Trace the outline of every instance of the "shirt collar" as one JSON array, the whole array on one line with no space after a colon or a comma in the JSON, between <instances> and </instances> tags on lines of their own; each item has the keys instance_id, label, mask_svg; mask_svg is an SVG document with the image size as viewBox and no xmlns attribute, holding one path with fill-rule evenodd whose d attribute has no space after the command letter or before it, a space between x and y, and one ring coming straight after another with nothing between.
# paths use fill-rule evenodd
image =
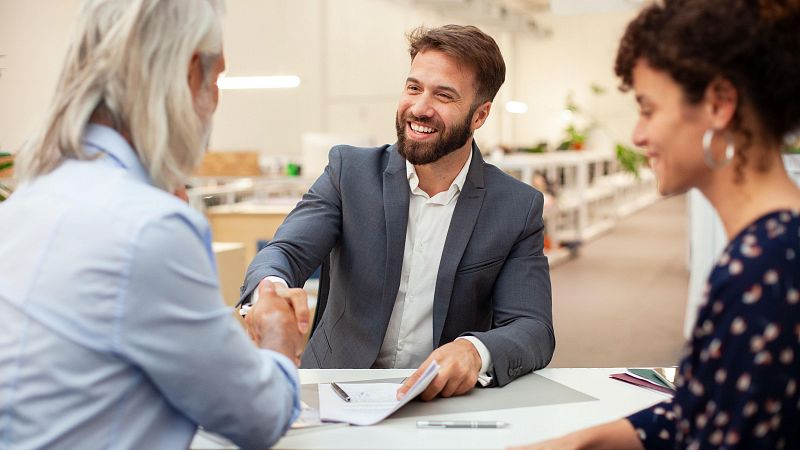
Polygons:
<instances>
[{"instance_id":1,"label":"shirt collar","mask_svg":"<svg viewBox=\"0 0 800 450\"><path fill-rule=\"evenodd\" d=\"M83 138L84 149L91 157L101 153L108 157L105 159L111 161L118 166L123 168L137 179L148 184L153 184L147 171L140 161L136 152L120 133L109 127L96 124L88 124L85 130Z\"/></svg>"},{"instance_id":2,"label":"shirt collar","mask_svg":"<svg viewBox=\"0 0 800 450\"><path fill-rule=\"evenodd\" d=\"M470 150L468 158L461 170L452 183L448 191L452 194L459 193L462 189L467 176L472 159L472 151ZM419 179L415 169L414 165L406 160L406 171L410 189L413 193L418 187L419 183Z\"/></svg>"}]
</instances>

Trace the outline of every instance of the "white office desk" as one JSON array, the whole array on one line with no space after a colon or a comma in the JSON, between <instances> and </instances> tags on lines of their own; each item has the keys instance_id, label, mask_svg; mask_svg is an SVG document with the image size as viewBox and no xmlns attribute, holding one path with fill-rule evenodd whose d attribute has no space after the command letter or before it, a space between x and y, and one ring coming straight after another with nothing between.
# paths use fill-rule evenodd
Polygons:
<instances>
[{"instance_id":1,"label":"white office desk","mask_svg":"<svg viewBox=\"0 0 800 450\"><path fill-rule=\"evenodd\" d=\"M592 397L596 400L528 407L425 416L424 418L475 420L495 420L508 422L510 426L503 429L416 429L416 421L424 417L390 418L377 425L368 427L343 426L309 430L292 430L274 446L279 449L501 449L507 446L541 440L593 425L619 418L668 398L664 395L607 378L609 374L625 370L604 368L578 369L541 369L536 374ZM385 379L392 379L409 375L412 370L300 370L301 383L307 384ZM192 449L215 449L224 448L204 439L195 439ZM438 399L433 402L446 402L448 399ZM537 392L529 392L530 396L536 396Z\"/></svg>"}]
</instances>

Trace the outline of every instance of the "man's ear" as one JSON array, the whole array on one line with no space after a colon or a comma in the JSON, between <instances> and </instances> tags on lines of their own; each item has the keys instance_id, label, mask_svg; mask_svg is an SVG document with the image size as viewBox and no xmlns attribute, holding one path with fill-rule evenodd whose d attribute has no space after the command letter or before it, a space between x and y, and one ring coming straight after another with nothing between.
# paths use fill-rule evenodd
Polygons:
<instances>
[{"instance_id":1,"label":"man's ear","mask_svg":"<svg viewBox=\"0 0 800 450\"><path fill-rule=\"evenodd\" d=\"M196 97L202 88L204 81L204 73L200 54L194 53L189 63L188 74L188 82L190 90L193 97Z\"/></svg>"},{"instance_id":2,"label":"man's ear","mask_svg":"<svg viewBox=\"0 0 800 450\"><path fill-rule=\"evenodd\" d=\"M738 92L735 86L727 79L718 77L713 80L706 89L705 96L705 100L707 112L710 116L712 128L720 130L727 128L730 124L739 106Z\"/></svg>"},{"instance_id":3,"label":"man's ear","mask_svg":"<svg viewBox=\"0 0 800 450\"><path fill-rule=\"evenodd\" d=\"M491 109L492 103L491 101L486 101L477 108L473 114L471 122L471 131L474 131L478 129L484 124L488 117Z\"/></svg>"}]
</instances>

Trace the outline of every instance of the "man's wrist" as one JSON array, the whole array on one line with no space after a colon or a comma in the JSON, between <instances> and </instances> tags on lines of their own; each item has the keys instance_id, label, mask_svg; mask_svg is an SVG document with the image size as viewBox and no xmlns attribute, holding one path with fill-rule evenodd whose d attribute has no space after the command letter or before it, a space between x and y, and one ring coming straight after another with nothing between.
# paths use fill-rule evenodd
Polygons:
<instances>
[{"instance_id":1,"label":"man's wrist","mask_svg":"<svg viewBox=\"0 0 800 450\"><path fill-rule=\"evenodd\" d=\"M480 364L479 369L479 374L484 374L488 372L491 367L492 359L487 347L477 337L471 336L461 336L455 339L468 341L471 344L477 355Z\"/></svg>"},{"instance_id":2,"label":"man's wrist","mask_svg":"<svg viewBox=\"0 0 800 450\"><path fill-rule=\"evenodd\" d=\"M469 341L478 353L481 365L478 374L478 382L482 387L486 387L492 385L493 379L489 372L492 368L492 357L486 345L477 337L468 335L456 338L456 340L465 340Z\"/></svg>"},{"instance_id":3,"label":"man's wrist","mask_svg":"<svg viewBox=\"0 0 800 450\"><path fill-rule=\"evenodd\" d=\"M477 347L471 340L464 337L460 337L455 340L458 341L465 341L470 344L464 348L468 347L472 356L472 365L474 372L478 375L482 372L483 362L481 355Z\"/></svg>"}]
</instances>

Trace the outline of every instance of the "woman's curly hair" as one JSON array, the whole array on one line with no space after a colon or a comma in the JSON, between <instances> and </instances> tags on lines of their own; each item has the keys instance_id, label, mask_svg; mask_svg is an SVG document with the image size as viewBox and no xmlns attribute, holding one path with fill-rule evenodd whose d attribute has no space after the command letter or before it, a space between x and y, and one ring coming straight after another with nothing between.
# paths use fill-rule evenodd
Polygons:
<instances>
[{"instance_id":1,"label":"woman's curly hair","mask_svg":"<svg viewBox=\"0 0 800 450\"><path fill-rule=\"evenodd\" d=\"M772 143L780 143L787 134L800 127L800 0L666 0L647 7L629 24L619 46L614 70L622 81L621 89L629 90L633 82L632 72L636 62L643 58L653 68L667 73L681 86L687 103L696 104L703 99L706 89L715 78L720 77L730 81L738 91L740 105L745 104L751 109L763 129L766 138ZM738 108L732 125L750 139L753 132L742 128L740 110Z\"/></svg>"}]
</instances>

